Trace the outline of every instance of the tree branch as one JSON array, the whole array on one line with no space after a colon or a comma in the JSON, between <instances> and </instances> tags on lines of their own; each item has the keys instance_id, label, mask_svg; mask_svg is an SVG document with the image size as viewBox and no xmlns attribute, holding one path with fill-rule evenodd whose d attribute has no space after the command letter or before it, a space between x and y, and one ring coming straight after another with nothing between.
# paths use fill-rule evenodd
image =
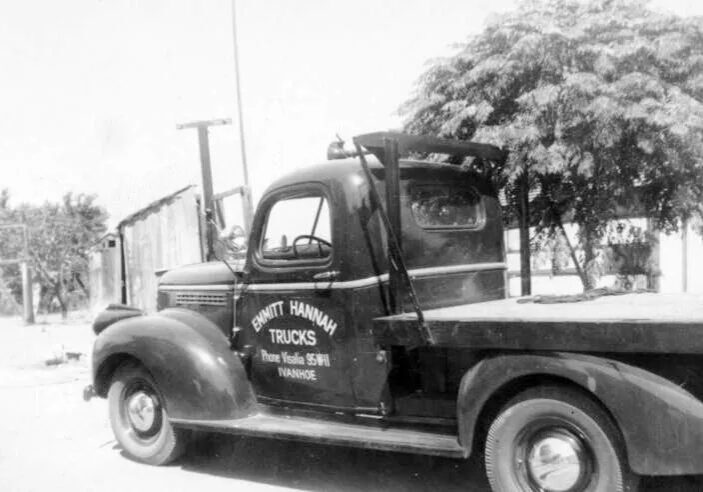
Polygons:
<instances>
[{"instance_id":1,"label":"tree branch","mask_svg":"<svg viewBox=\"0 0 703 492\"><path fill-rule=\"evenodd\" d=\"M552 211L554 214L554 218L568 246L571 258L574 264L584 289L588 289L588 279L577 258L575 250L566 232L561 218L561 214L552 205Z\"/></svg>"},{"instance_id":2,"label":"tree branch","mask_svg":"<svg viewBox=\"0 0 703 492\"><path fill-rule=\"evenodd\" d=\"M48 272L46 268L43 264L39 259L35 253L30 252L30 256L37 267L37 270L52 287L55 287L58 281L53 278Z\"/></svg>"}]
</instances>

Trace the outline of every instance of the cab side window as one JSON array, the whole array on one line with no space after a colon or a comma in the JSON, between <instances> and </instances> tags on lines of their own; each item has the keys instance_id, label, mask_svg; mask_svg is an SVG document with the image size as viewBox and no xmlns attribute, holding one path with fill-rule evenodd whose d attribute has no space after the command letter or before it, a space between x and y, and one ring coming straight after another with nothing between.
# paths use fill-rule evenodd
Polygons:
<instances>
[{"instance_id":1,"label":"cab side window","mask_svg":"<svg viewBox=\"0 0 703 492\"><path fill-rule=\"evenodd\" d=\"M329 210L327 199L322 195L315 196L294 197L278 200L269 210L260 247L260 256L263 260L278 261L324 261L331 257L332 249L331 228Z\"/></svg>"}]
</instances>

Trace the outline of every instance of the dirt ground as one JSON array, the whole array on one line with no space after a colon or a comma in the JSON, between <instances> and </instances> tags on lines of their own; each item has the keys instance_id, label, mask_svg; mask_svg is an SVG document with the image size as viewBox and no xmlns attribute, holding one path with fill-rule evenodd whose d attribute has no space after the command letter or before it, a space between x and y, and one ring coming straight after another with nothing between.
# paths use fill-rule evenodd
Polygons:
<instances>
[{"instance_id":1,"label":"dirt ground","mask_svg":"<svg viewBox=\"0 0 703 492\"><path fill-rule=\"evenodd\" d=\"M108 427L106 401L96 398L85 404L81 397L83 387L89 383L89 358L93 337L87 315L74 312L66 322L53 317L25 327L18 318L0 318L0 490L9 492L59 490L83 491L166 490L172 492L202 489L210 492L239 490L392 491L454 490L488 492L479 458L464 462L455 460L259 439L212 435L202 436L175 465L164 467L151 467L133 462L123 456ZM703 490L703 481L696 476L676 479L658 479L645 481L644 490ZM83 353L80 359L47 366L46 360L59 361L65 352Z\"/></svg>"}]
</instances>

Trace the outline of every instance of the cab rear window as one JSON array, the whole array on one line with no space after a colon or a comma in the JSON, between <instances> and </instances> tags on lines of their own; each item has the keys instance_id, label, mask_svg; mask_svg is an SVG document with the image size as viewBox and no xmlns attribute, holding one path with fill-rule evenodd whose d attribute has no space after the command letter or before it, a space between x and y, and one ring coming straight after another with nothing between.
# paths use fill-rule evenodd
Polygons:
<instances>
[{"instance_id":1,"label":"cab rear window","mask_svg":"<svg viewBox=\"0 0 703 492\"><path fill-rule=\"evenodd\" d=\"M485 222L485 210L481 195L472 187L448 187L444 185L420 185L410 189L410 203L412 215L416 223L421 227L427 229L477 229L482 227Z\"/></svg>"}]
</instances>

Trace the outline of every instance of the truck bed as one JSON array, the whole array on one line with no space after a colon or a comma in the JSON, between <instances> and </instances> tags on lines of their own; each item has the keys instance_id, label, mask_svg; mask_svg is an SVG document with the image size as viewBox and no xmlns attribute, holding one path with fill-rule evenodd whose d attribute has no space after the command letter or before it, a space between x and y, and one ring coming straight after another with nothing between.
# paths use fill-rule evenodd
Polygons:
<instances>
[{"instance_id":1,"label":"truck bed","mask_svg":"<svg viewBox=\"0 0 703 492\"><path fill-rule=\"evenodd\" d=\"M605 296L593 300L570 303L543 304L530 302L519 303L517 298L462 305L423 311L426 324L432 335L432 345L443 347L461 347L477 349L574 351L585 352L622 352L703 354L703 296L686 294L661 294L642 293ZM406 313L374 319L374 337L380 344L414 346L426 344L421 336L415 313Z\"/></svg>"}]
</instances>

